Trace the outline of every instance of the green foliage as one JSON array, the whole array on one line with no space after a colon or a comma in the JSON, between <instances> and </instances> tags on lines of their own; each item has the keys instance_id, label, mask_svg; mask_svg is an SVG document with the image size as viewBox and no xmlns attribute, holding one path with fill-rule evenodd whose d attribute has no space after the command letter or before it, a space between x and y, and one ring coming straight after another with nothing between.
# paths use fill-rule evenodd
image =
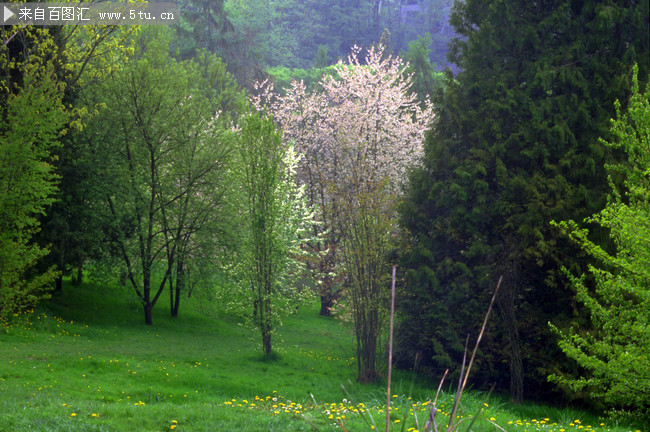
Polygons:
<instances>
[{"instance_id":1,"label":"green foliage","mask_svg":"<svg viewBox=\"0 0 650 432\"><path fill-rule=\"evenodd\" d=\"M552 220L580 220L603 207L608 182L603 164L615 155L597 139L606 135L614 99L624 100L630 91L627 76L635 60L645 78L650 65L647 40L647 4L611 5L596 1L513 2L457 1L451 21L463 38L453 42L452 58L462 70L435 98L437 108L433 126L426 140L423 167L414 171L402 209L402 224L408 231L402 261L407 272L402 300L403 321L400 326L402 365L410 367L417 352L422 352L423 365L439 377L447 367L460 363L464 336L477 330L479 318L489 299L489 291L501 274L505 278L497 303L497 321L482 346L486 363L477 369L477 382L496 382L498 387L510 388L513 399L522 399L524 388L541 396L550 396L546 376L559 367L557 345L546 324L550 320L580 319L580 311L575 307L574 292L563 285L560 269L562 265L577 273L587 264L584 255L548 224ZM602 230L593 232L595 238L603 236Z\"/></svg>"},{"instance_id":2,"label":"green foliage","mask_svg":"<svg viewBox=\"0 0 650 432\"><path fill-rule=\"evenodd\" d=\"M60 146L54 149L52 155L54 169L60 178L55 201L45 215L40 215L41 231L34 237L40 246L50 248L50 253L39 262L40 269L54 265L60 274L56 281L56 291L60 290L62 274L68 275L75 269L77 278L81 278L84 262L97 257L101 253L104 236L88 198L94 194L93 189L103 187L98 182L97 167L88 156L89 147L83 136L84 123L92 116L93 107L84 106L80 97L82 90L106 79L118 64L122 64L133 51L133 34L138 31L132 26L60 26L49 28L54 44L52 60L57 78L65 84L63 100L69 112L68 133L60 139Z\"/></svg>"},{"instance_id":3,"label":"green foliage","mask_svg":"<svg viewBox=\"0 0 650 432\"><path fill-rule=\"evenodd\" d=\"M309 91L313 91L319 86L319 82L327 76L338 77L337 68L335 64L330 66L307 69L296 68L292 69L282 66L273 67L266 70L272 80L274 88L281 94L291 87L293 81L303 82L305 86Z\"/></svg>"},{"instance_id":4,"label":"green foliage","mask_svg":"<svg viewBox=\"0 0 650 432\"><path fill-rule=\"evenodd\" d=\"M262 72L270 67L282 67L301 69L312 67L321 68L346 57L353 46L369 46L383 42L392 54L407 50L409 43L427 32L431 33L429 56L437 65L446 66L447 45L454 32L448 22L452 0L387 1L367 0L309 0L253 1L229 0L224 2L225 17L231 26L221 34L225 40L224 49L217 51L227 62L242 85L250 86L251 81L262 78ZM191 28L195 18L189 18L187 28ZM380 40L386 29L386 40Z\"/></svg>"},{"instance_id":5,"label":"green foliage","mask_svg":"<svg viewBox=\"0 0 650 432\"><path fill-rule=\"evenodd\" d=\"M635 410L640 415L649 415L650 399L650 314L650 190L650 86L643 92L639 91L635 68L633 85L634 93L629 102L627 111L623 112L620 102L616 102L616 119L612 121L613 140L603 143L612 148L623 150L628 158L625 162L608 165L613 191L605 208L587 220L609 229L616 252L611 254L590 240L587 231L574 222L562 222L558 224L566 234L591 256L595 258L597 266L589 266L590 277L567 274L577 293L577 297L589 309L593 329L587 333L573 331L561 332L553 327L561 337L559 344L563 351L589 373L579 379L552 377L578 391L584 389L592 396L604 400L607 406ZM617 184L614 179L621 176L625 179L622 184Z\"/></svg>"},{"instance_id":6,"label":"green foliage","mask_svg":"<svg viewBox=\"0 0 650 432\"><path fill-rule=\"evenodd\" d=\"M314 59L313 68L324 68L328 66L329 62L328 55L328 49L326 45L319 45L318 50Z\"/></svg>"},{"instance_id":7,"label":"green foliage","mask_svg":"<svg viewBox=\"0 0 650 432\"><path fill-rule=\"evenodd\" d=\"M423 102L431 99L438 88L443 82L443 74L436 71L434 66L430 62L430 55L431 37L429 33L427 34L408 44L408 50L403 57L408 63L405 73L412 75L412 82L411 91L417 95L419 101Z\"/></svg>"},{"instance_id":8,"label":"green foliage","mask_svg":"<svg viewBox=\"0 0 650 432\"><path fill-rule=\"evenodd\" d=\"M53 200L56 189L57 178L53 170L51 152L58 144L67 116L61 102L64 89L53 76L53 65L49 59L54 47L51 39L46 31L28 29L23 32L22 48L7 40L0 52L0 69L3 75L0 127L0 318L35 304L43 294L55 275L54 269L49 269L40 274L31 274L37 261L48 253L47 249L32 243L32 238L39 229L38 216L44 213ZM9 37L13 31L22 31L11 26L8 33L3 32L3 36ZM16 54L16 48L26 54L22 57Z\"/></svg>"},{"instance_id":9,"label":"green foliage","mask_svg":"<svg viewBox=\"0 0 650 432\"><path fill-rule=\"evenodd\" d=\"M223 174L230 149L228 140L223 139L224 124L244 105L242 96L221 62L213 54L199 53L196 60L181 62L169 56L170 32L166 29L149 29L142 31L134 57L115 71L103 85L88 91L89 104L98 106L101 114L95 116L86 136L93 150L87 153L102 165L98 173L104 186L94 198L98 213L103 220L112 253L123 261L125 275L144 309L146 323L151 324L151 312L166 285L170 283L170 297L176 311L180 286L185 286L186 269L191 266L189 257L201 249L206 253L207 243L214 245L218 239L215 226L207 233L204 227L217 218L227 181ZM203 234L213 241L197 241L197 237Z\"/></svg>"},{"instance_id":10,"label":"green foliage","mask_svg":"<svg viewBox=\"0 0 650 432\"><path fill-rule=\"evenodd\" d=\"M180 16L180 23L176 26L177 36L172 43L172 48L180 58L185 59L192 57L202 50L221 55L227 54L229 49L228 36L234 29L232 24L226 15L224 7L224 0L181 0L177 2L182 12Z\"/></svg>"},{"instance_id":11,"label":"green foliage","mask_svg":"<svg viewBox=\"0 0 650 432\"><path fill-rule=\"evenodd\" d=\"M309 290L300 291L296 281L306 272L305 263L300 261L302 247L309 239L314 223L312 210L308 207L303 187L298 187L294 178L298 160L292 146L286 147L278 130L270 117L263 117L256 112L240 118L233 173L236 179L241 199L240 207L241 211L240 252L234 263L230 260L240 278L239 292L228 296L240 302L239 309L254 327L261 330L263 353L269 355L272 349L271 338L275 330L286 316L294 311L296 307L308 295Z\"/></svg>"}]
</instances>

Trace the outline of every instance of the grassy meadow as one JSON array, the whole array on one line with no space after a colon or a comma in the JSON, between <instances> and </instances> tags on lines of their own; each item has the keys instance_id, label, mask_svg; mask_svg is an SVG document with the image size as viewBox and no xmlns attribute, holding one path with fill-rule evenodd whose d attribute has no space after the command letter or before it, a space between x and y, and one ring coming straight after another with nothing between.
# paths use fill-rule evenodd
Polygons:
<instances>
[{"instance_id":1,"label":"grassy meadow","mask_svg":"<svg viewBox=\"0 0 650 432\"><path fill-rule=\"evenodd\" d=\"M80 287L64 286L64 293L34 311L17 316L0 328L0 431L309 431L360 431L385 430L385 387L355 385L354 338L347 326L333 319L318 316L318 304L303 306L274 337L275 354L269 358L262 357L257 335L220 310L219 306L204 299L183 299L178 319L168 318L168 306L162 296L154 311L154 326L145 326L140 306L126 289L87 283ZM459 430L467 430L473 416L481 409L478 420L470 426L472 431L639 431L634 428L571 409L561 409L535 405L514 406L498 398L470 392L463 399L459 415L466 419ZM411 392L411 374L397 372L394 376L390 417L391 431L423 431L428 409L425 402L434 397L437 385L418 378ZM439 398L440 420L444 420L454 398L450 389Z\"/></svg>"}]
</instances>

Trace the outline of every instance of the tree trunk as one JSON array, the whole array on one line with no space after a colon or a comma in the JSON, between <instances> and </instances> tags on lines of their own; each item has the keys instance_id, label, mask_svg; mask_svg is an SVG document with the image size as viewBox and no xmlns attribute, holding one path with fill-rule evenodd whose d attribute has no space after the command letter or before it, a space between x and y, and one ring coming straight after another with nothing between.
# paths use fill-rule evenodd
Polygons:
<instances>
[{"instance_id":1,"label":"tree trunk","mask_svg":"<svg viewBox=\"0 0 650 432\"><path fill-rule=\"evenodd\" d=\"M265 355L269 355L270 354L272 350L271 339L271 334L268 328L263 328L262 333L263 351Z\"/></svg>"},{"instance_id":2,"label":"tree trunk","mask_svg":"<svg viewBox=\"0 0 650 432\"><path fill-rule=\"evenodd\" d=\"M331 308L333 305L333 296L330 294L325 294L320 296L321 302L320 315L323 316L331 316Z\"/></svg>"},{"instance_id":3,"label":"tree trunk","mask_svg":"<svg viewBox=\"0 0 650 432\"><path fill-rule=\"evenodd\" d=\"M172 317L177 318L179 313L180 299L181 298L180 293L181 288L177 282L176 290L176 294L172 311Z\"/></svg>"},{"instance_id":4,"label":"tree trunk","mask_svg":"<svg viewBox=\"0 0 650 432\"><path fill-rule=\"evenodd\" d=\"M364 336L365 341L357 342L361 344L360 350L358 350L358 381L361 383L370 383L375 382L377 378L376 365L376 349L375 338L366 336Z\"/></svg>"},{"instance_id":5,"label":"tree trunk","mask_svg":"<svg viewBox=\"0 0 650 432\"><path fill-rule=\"evenodd\" d=\"M143 303L145 318L145 325L152 325L152 310L154 305L151 301L150 285L151 281L150 276L150 269L146 268L143 268Z\"/></svg>"},{"instance_id":6,"label":"tree trunk","mask_svg":"<svg viewBox=\"0 0 650 432\"><path fill-rule=\"evenodd\" d=\"M516 403L521 403L523 400L523 365L521 355L521 350L516 313L516 308L517 288L516 283L511 280L506 284L499 297L498 304L502 314L507 333L509 349L510 389L511 398Z\"/></svg>"},{"instance_id":7,"label":"tree trunk","mask_svg":"<svg viewBox=\"0 0 650 432\"><path fill-rule=\"evenodd\" d=\"M260 311L260 320L262 336L263 347L263 351L265 355L269 355L271 353L272 347L271 341L273 326L271 319L271 301L267 298L259 300ZM269 292L268 288L266 292Z\"/></svg>"},{"instance_id":8,"label":"tree trunk","mask_svg":"<svg viewBox=\"0 0 650 432\"><path fill-rule=\"evenodd\" d=\"M188 296L187 294L188 299L191 298L194 285L191 283L191 276L189 268L186 272L187 278L190 282L188 284L187 282L188 292Z\"/></svg>"},{"instance_id":9,"label":"tree trunk","mask_svg":"<svg viewBox=\"0 0 650 432\"><path fill-rule=\"evenodd\" d=\"M153 303L152 305L149 301L143 305L145 317L145 324L147 325L151 325L153 324L152 317Z\"/></svg>"},{"instance_id":10,"label":"tree trunk","mask_svg":"<svg viewBox=\"0 0 650 432\"><path fill-rule=\"evenodd\" d=\"M59 294L62 293L63 289L62 288L62 277L60 274L55 280L55 293Z\"/></svg>"},{"instance_id":11,"label":"tree trunk","mask_svg":"<svg viewBox=\"0 0 650 432\"><path fill-rule=\"evenodd\" d=\"M517 329L515 328L511 337L510 348L510 390L513 401L519 404L523 402L524 393L523 388L523 367L519 337Z\"/></svg>"},{"instance_id":12,"label":"tree trunk","mask_svg":"<svg viewBox=\"0 0 650 432\"><path fill-rule=\"evenodd\" d=\"M174 306L175 302L174 295L175 294L174 287L173 278L174 277L170 276L169 281L169 289L170 309L170 315L171 317L175 317L174 312Z\"/></svg>"},{"instance_id":13,"label":"tree trunk","mask_svg":"<svg viewBox=\"0 0 650 432\"><path fill-rule=\"evenodd\" d=\"M171 317L178 317L180 302L181 292L185 286L185 270L182 259L179 259L177 263L177 277L175 293L175 298L172 306L172 310Z\"/></svg>"},{"instance_id":14,"label":"tree trunk","mask_svg":"<svg viewBox=\"0 0 650 432\"><path fill-rule=\"evenodd\" d=\"M371 383L376 381L377 377L376 363L377 347L377 338L376 329L379 317L375 310L363 310L361 312L365 317L355 330L357 334L358 381L362 383Z\"/></svg>"},{"instance_id":15,"label":"tree trunk","mask_svg":"<svg viewBox=\"0 0 650 432\"><path fill-rule=\"evenodd\" d=\"M380 40L380 22L379 17L381 4L381 0L375 0L373 6L373 25L375 33L375 40Z\"/></svg>"},{"instance_id":16,"label":"tree trunk","mask_svg":"<svg viewBox=\"0 0 650 432\"><path fill-rule=\"evenodd\" d=\"M331 316L331 309L338 295L334 290L335 280L331 275L335 269L336 253L337 249L333 238L330 238L323 249L327 251L318 264L318 273L325 276L322 279L322 285L320 289L320 297L321 303L320 316Z\"/></svg>"}]
</instances>

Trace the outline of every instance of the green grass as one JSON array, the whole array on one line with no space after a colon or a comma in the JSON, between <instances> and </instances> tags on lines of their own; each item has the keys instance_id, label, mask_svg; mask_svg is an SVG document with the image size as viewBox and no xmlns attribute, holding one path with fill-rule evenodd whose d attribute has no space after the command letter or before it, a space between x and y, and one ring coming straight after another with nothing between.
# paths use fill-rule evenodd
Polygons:
<instances>
[{"instance_id":1,"label":"green grass","mask_svg":"<svg viewBox=\"0 0 650 432\"><path fill-rule=\"evenodd\" d=\"M385 419L385 394L382 386L361 386L353 384L355 373L354 340L349 328L335 320L318 316L318 304L302 307L274 337L275 355L268 359L262 356L256 335L204 299L183 299L179 319L167 318L168 306L162 297L154 311L154 326L144 326L141 307L125 289L86 284L81 287L65 286L64 294L31 313L18 316L0 330L0 431L276 431L339 430L358 431L383 430ZM581 412L530 405L515 407L493 398L484 406L485 394L469 393L463 400L461 416L470 417L483 405L481 419L471 429L478 431L498 431L489 419L507 431L633 431L637 429L616 425ZM422 404L435 393L435 385L420 379L409 397L410 375L398 372L395 376L391 431L413 431L415 426L412 410L424 422L427 408ZM452 404L452 394L443 394L441 420Z\"/></svg>"}]
</instances>

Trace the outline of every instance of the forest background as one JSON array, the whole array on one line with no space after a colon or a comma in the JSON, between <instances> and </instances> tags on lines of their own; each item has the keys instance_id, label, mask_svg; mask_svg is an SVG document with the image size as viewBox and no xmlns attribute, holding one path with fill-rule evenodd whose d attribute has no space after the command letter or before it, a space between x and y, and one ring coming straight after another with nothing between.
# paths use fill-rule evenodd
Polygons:
<instances>
[{"instance_id":1,"label":"forest background","mask_svg":"<svg viewBox=\"0 0 650 432\"><path fill-rule=\"evenodd\" d=\"M359 380L374 380L386 367L375 363L385 336L388 265L398 263L399 280L396 364L435 376L460 369L467 334L476 335L498 277L504 275L493 325L488 329L477 368L476 382L506 391L518 402L525 397L580 399L641 416L647 413L650 382L648 320L647 236L630 232L648 233L647 157L648 5L645 1L616 2L344 1L194 1L180 1L181 23L171 30L117 27L3 27L2 70L3 75L0 228L0 313L7 318L44 297L68 275L80 284L85 273L131 285L150 325L154 305L168 291L171 315L177 317L182 296L203 291L229 299L233 309L262 334L264 352L271 353L271 335L295 302L312 291L320 296L323 315L334 311L356 323ZM373 177L351 170L349 177L310 182L269 117L250 114L249 95L257 94L256 82L272 80L279 100L291 103L292 79L303 80L306 93L321 96L345 79L345 70L383 71L393 54L410 62L391 77L388 88L403 79L411 83L398 107L417 106L411 120L427 112L427 134L417 162L390 175L369 163ZM266 108L300 150L300 133L269 104ZM354 217L332 211L343 198L358 204ZM373 67L368 52L380 43L383 48ZM401 142L383 128L385 148ZM347 59L356 45L366 48L356 59ZM351 183L365 194L349 196ZM359 250L368 251L368 261L359 261ZM409 142L421 144L417 129ZM349 224L353 217L370 222ZM332 67L339 59L348 67ZM369 135L353 135L366 143Z\"/></svg>"}]
</instances>

